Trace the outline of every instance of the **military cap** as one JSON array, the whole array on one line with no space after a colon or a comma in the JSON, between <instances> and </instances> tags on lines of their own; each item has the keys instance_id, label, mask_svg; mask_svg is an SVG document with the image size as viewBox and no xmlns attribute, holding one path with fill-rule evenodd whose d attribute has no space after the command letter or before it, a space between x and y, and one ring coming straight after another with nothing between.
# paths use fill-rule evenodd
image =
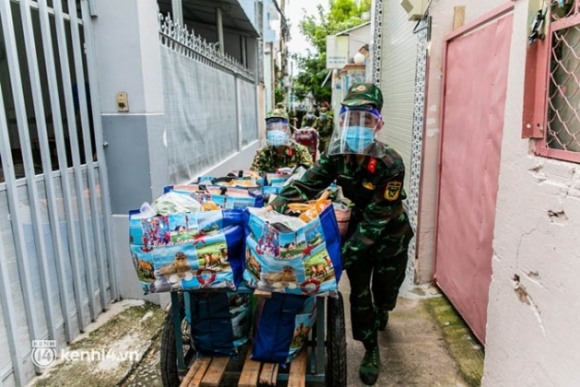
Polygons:
<instances>
[{"instance_id":1,"label":"military cap","mask_svg":"<svg viewBox=\"0 0 580 387\"><path fill-rule=\"evenodd\" d=\"M274 109L267 113L266 117L266 121L273 118L281 118L287 120L285 121L289 121L289 118L287 113L280 109Z\"/></svg>"},{"instance_id":2,"label":"military cap","mask_svg":"<svg viewBox=\"0 0 580 387\"><path fill-rule=\"evenodd\" d=\"M348 90L346 95L341 103L343 106L352 107L370 105L376 106L379 111L382 109L383 101L383 96L381 91L378 87L371 83L353 83Z\"/></svg>"},{"instance_id":3,"label":"military cap","mask_svg":"<svg viewBox=\"0 0 580 387\"><path fill-rule=\"evenodd\" d=\"M276 108L283 109L285 109L285 107L284 103L280 102L276 104Z\"/></svg>"}]
</instances>

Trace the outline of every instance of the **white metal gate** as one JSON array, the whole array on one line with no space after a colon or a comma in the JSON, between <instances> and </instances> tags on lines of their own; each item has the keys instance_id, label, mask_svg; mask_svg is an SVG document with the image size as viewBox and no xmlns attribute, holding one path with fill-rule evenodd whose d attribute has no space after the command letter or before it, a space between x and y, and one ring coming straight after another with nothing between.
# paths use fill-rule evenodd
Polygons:
<instances>
[{"instance_id":1,"label":"white metal gate","mask_svg":"<svg viewBox=\"0 0 580 387\"><path fill-rule=\"evenodd\" d=\"M31 360L33 340L55 340L57 350L73 339L117 297L110 232L110 210L97 89L89 0L0 0L0 146L1 168L4 182L0 183L0 320L0 385L25 385L39 369Z\"/></svg>"}]
</instances>

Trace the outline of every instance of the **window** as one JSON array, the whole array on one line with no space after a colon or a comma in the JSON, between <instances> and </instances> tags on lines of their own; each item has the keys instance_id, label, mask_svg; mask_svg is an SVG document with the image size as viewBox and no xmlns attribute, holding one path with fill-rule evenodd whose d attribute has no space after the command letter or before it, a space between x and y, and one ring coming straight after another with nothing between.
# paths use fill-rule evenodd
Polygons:
<instances>
[{"instance_id":1,"label":"window","mask_svg":"<svg viewBox=\"0 0 580 387\"><path fill-rule=\"evenodd\" d=\"M537 138L535 153L547 157L576 162L580 162L580 0L545 0L546 17L545 38L533 42L528 49L526 72L523 137Z\"/></svg>"}]
</instances>

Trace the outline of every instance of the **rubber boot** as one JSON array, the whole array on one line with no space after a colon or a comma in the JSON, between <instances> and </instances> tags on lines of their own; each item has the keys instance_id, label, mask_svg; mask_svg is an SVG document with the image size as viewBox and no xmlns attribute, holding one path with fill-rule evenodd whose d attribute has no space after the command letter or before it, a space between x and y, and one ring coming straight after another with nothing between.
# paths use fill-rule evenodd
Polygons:
<instances>
[{"instance_id":1,"label":"rubber boot","mask_svg":"<svg viewBox=\"0 0 580 387\"><path fill-rule=\"evenodd\" d=\"M377 381L379 372L380 364L380 355L378 345L377 343L370 345L365 345L366 351L360 366L359 370L359 374L360 378L364 384L369 385L374 385Z\"/></svg>"},{"instance_id":2,"label":"rubber boot","mask_svg":"<svg viewBox=\"0 0 580 387\"><path fill-rule=\"evenodd\" d=\"M380 331L384 331L385 330L388 323L389 317L389 311L387 310L383 310L378 312L379 322L378 330Z\"/></svg>"}]
</instances>

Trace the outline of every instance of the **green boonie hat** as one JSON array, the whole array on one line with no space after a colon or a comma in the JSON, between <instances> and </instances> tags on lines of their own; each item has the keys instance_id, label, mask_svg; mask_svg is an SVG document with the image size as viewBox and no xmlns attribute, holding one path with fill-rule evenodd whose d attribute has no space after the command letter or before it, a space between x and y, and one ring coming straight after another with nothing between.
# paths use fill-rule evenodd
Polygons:
<instances>
[{"instance_id":1,"label":"green boonie hat","mask_svg":"<svg viewBox=\"0 0 580 387\"><path fill-rule=\"evenodd\" d=\"M381 91L378 87L371 83L353 83L350 87L346 95L341 103L343 106L352 107L368 105L373 105L377 107L379 111L382 109L383 101L383 96Z\"/></svg>"},{"instance_id":2,"label":"green boonie hat","mask_svg":"<svg viewBox=\"0 0 580 387\"><path fill-rule=\"evenodd\" d=\"M284 103L280 102L276 104L276 107L280 109L285 109L285 107Z\"/></svg>"},{"instance_id":3,"label":"green boonie hat","mask_svg":"<svg viewBox=\"0 0 580 387\"><path fill-rule=\"evenodd\" d=\"M266 116L266 121L273 118L281 118L287 120L285 121L289 121L289 119L288 114L283 111L280 109L272 109Z\"/></svg>"}]
</instances>

